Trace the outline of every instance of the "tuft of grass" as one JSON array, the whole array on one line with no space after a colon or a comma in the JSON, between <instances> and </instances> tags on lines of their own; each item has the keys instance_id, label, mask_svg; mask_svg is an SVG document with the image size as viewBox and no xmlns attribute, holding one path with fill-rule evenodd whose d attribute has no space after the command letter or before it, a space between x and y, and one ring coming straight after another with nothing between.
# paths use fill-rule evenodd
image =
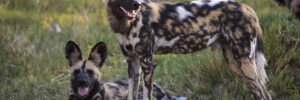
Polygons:
<instances>
[{"instance_id":1,"label":"tuft of grass","mask_svg":"<svg viewBox=\"0 0 300 100\"><path fill-rule=\"evenodd\" d=\"M103 81L120 80L127 79L127 66L121 53L118 42L108 24L105 8L101 0L4 0L0 0L0 94L0 99L24 99L28 100L37 99L67 99L69 94L70 86L69 82L70 76L68 72L69 67L64 56L64 47L67 41L72 40L79 44L84 57L86 59L91 49L97 42L102 41L106 43L108 47L108 57L104 65L101 69ZM158 66L155 71L155 81L164 87L168 89L187 96L192 100L199 99L222 99L229 100L236 99L249 100L253 99L249 88L233 73L229 69L224 60L222 52L213 52L208 49L201 52L197 52L192 54L176 55L172 54L164 55L157 55ZM267 85L268 90L274 99L289 99L296 100L300 99L299 93L300 83L300 51L299 47L300 29L300 21L289 12L287 8L278 6L273 0L261 0L257 1L245 0L236 0L252 6L259 17L261 26L264 33L264 42L265 52L268 62L267 72L270 80ZM60 33L56 32L52 25L56 22L62 30ZM180 0L167 0L165 1L175 2Z\"/></svg>"}]
</instances>

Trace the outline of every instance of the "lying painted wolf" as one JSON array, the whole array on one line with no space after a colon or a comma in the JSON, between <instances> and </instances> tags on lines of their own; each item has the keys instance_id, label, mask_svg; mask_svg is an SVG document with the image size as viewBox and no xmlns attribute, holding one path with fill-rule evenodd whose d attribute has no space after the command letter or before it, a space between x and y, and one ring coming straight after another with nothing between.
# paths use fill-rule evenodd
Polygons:
<instances>
[{"instance_id":1,"label":"lying painted wolf","mask_svg":"<svg viewBox=\"0 0 300 100\"><path fill-rule=\"evenodd\" d=\"M107 8L107 12L110 25L118 40L123 54L126 58L128 64L129 82L129 93L128 100L136 100L138 97L139 83L141 70L143 73L143 100L152 100L153 80L153 76L156 65L155 54L166 54L170 53L177 54L185 54L203 50L208 47L219 47L223 52L229 68L239 76L248 86L257 100L270 100L271 98L264 85L268 79L264 67L266 64L266 60L263 51L263 34L256 14L251 7L231 0L211 0L171 3L155 3L148 0L104 0Z\"/></svg>"},{"instance_id":2,"label":"lying painted wolf","mask_svg":"<svg viewBox=\"0 0 300 100\"><path fill-rule=\"evenodd\" d=\"M126 100L128 95L128 81L121 80L123 81L104 82L100 80L101 74L101 73L98 68L101 68L106 58L107 52L106 45L102 42L100 42L94 46L90 54L88 59L82 59L81 52L81 51L78 45L72 41L69 41L66 46L65 49L65 54L67 59L68 59L70 67L71 81L71 86L72 90L69 97L69 100ZM154 97L158 100L185 100L188 98L184 97L181 97L174 93L170 91L164 89L157 84L154 84ZM140 91L139 95L139 99L143 98L142 97L142 88L138 91Z\"/></svg>"}]
</instances>

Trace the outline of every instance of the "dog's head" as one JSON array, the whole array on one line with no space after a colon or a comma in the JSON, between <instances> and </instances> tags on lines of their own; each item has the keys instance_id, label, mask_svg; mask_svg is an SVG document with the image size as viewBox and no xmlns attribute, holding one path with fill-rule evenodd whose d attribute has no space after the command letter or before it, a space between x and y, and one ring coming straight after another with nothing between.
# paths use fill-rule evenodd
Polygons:
<instances>
[{"instance_id":1,"label":"dog's head","mask_svg":"<svg viewBox=\"0 0 300 100\"><path fill-rule=\"evenodd\" d=\"M78 96L83 97L87 96L94 86L96 84L100 81L101 74L98 69L99 68L101 67L104 62L106 58L107 52L106 45L102 42L97 43L93 48L91 51L89 56L87 60L83 59L82 60L81 51L78 45L72 41L69 41L66 46L65 49L65 55L69 63L70 68L71 67L70 71L71 77L71 86L73 90Z\"/></svg>"},{"instance_id":2,"label":"dog's head","mask_svg":"<svg viewBox=\"0 0 300 100\"><path fill-rule=\"evenodd\" d=\"M141 4L141 2L144 0L104 0L104 1L107 5L110 10L111 8L111 12L116 16L130 20L134 19L139 11Z\"/></svg>"}]
</instances>

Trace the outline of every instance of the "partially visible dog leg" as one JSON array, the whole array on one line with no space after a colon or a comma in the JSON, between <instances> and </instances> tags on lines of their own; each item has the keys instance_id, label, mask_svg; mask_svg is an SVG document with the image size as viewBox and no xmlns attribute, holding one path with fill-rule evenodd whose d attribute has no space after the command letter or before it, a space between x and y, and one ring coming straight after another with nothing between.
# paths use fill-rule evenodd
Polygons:
<instances>
[{"instance_id":1,"label":"partially visible dog leg","mask_svg":"<svg viewBox=\"0 0 300 100\"><path fill-rule=\"evenodd\" d=\"M187 100L187 97L181 96L171 91L167 90L166 90L158 84L154 82L153 83L153 96L155 99L153 100Z\"/></svg>"},{"instance_id":2,"label":"partially visible dog leg","mask_svg":"<svg viewBox=\"0 0 300 100\"><path fill-rule=\"evenodd\" d=\"M238 59L237 59L233 56L235 55L232 49L232 48L227 45L228 46L225 46L223 50L225 58L230 68L233 72L237 73L238 76L251 88L251 92L252 92L256 100L270 100L272 99L270 95L269 95L267 91L258 74L258 73L256 65L255 58L254 56L252 60L247 57L241 57Z\"/></svg>"},{"instance_id":3,"label":"partially visible dog leg","mask_svg":"<svg viewBox=\"0 0 300 100\"><path fill-rule=\"evenodd\" d=\"M134 58L129 58L128 60L127 58L128 66L128 72L129 78L128 82L129 80L128 100L137 100L138 96L138 92L140 79L140 75L141 71L140 62L138 59Z\"/></svg>"},{"instance_id":4,"label":"partially visible dog leg","mask_svg":"<svg viewBox=\"0 0 300 100\"><path fill-rule=\"evenodd\" d=\"M142 62L141 60L141 64L143 72L143 78L144 82L143 89L143 100L152 100L153 83L153 81L154 69L156 65L156 63L155 59L151 59L154 58L154 54L153 57L145 58L144 58Z\"/></svg>"},{"instance_id":5,"label":"partially visible dog leg","mask_svg":"<svg viewBox=\"0 0 300 100\"><path fill-rule=\"evenodd\" d=\"M138 57L143 73L143 78L144 82L143 89L143 100L152 100L153 82L153 78L154 70L156 66L155 53L154 47L154 43L155 39L154 38L154 34L149 25L144 25L143 27L142 25L138 38L139 36L140 40L139 43L138 43L133 46L134 48L134 52L136 57Z\"/></svg>"},{"instance_id":6,"label":"partially visible dog leg","mask_svg":"<svg viewBox=\"0 0 300 100\"><path fill-rule=\"evenodd\" d=\"M128 84L129 84L128 89L128 95L127 99L130 100L137 100L138 98L138 94L140 78L141 68L140 64L140 60L136 57L132 51L132 46L130 45L120 45L121 50L123 54L126 58L126 60L128 64L128 73L129 77ZM126 48L127 46L127 50Z\"/></svg>"}]
</instances>

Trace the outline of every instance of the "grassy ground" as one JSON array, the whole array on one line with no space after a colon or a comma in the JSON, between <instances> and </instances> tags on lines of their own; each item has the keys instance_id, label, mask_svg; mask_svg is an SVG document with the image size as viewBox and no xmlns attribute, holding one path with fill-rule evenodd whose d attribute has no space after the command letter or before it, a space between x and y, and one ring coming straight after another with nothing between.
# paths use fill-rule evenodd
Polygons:
<instances>
[{"instance_id":1,"label":"grassy ground","mask_svg":"<svg viewBox=\"0 0 300 100\"><path fill-rule=\"evenodd\" d=\"M107 43L109 52L108 59L101 70L103 74L102 79L105 81L127 79L127 65L124 61L124 58L120 51L118 42L108 25L105 8L101 0L0 0L0 100L12 100L58 99L67 99L70 88L67 62L64 57L64 46L68 40L74 40L79 44L82 49L85 59L93 45L100 41ZM197 99L253 99L249 89L228 69L223 59L221 52L213 52L207 49L202 52L184 55L157 55L158 65L155 74L155 81L166 88L189 97L193 100ZM280 99L290 99L299 100L300 76L300 51L299 47L300 27L300 21L295 18L286 8L280 7L272 0L237 0L253 7L259 16L261 25L264 32L265 52L269 65L267 72L271 81L266 85L273 98ZM61 34L50 29L53 22L58 23L62 30ZM168 0L172 2L177 0Z\"/></svg>"}]
</instances>

